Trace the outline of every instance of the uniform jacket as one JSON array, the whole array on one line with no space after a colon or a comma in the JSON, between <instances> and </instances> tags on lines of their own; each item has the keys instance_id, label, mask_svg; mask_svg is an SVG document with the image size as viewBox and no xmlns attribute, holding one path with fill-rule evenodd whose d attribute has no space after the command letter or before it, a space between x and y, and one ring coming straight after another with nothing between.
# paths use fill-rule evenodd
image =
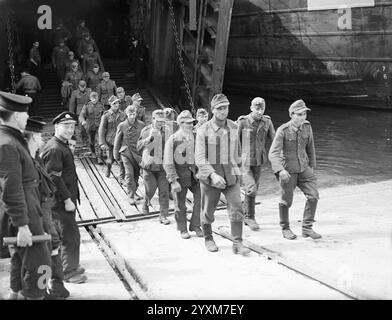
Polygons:
<instances>
[{"instance_id":1,"label":"uniform jacket","mask_svg":"<svg viewBox=\"0 0 392 320\"><path fill-rule=\"evenodd\" d=\"M118 125L126 119L126 116L124 112L120 110L115 114L112 109L108 109L110 110L105 111L102 117L99 128L99 145L106 145L113 146L117 130Z\"/></svg>"},{"instance_id":2,"label":"uniform jacket","mask_svg":"<svg viewBox=\"0 0 392 320\"><path fill-rule=\"evenodd\" d=\"M84 38L83 38L79 41L79 45L77 49L77 50L79 57L88 53L88 47L91 46L93 47L95 52L99 52L95 42L91 37L89 38L91 39L87 40Z\"/></svg>"},{"instance_id":3,"label":"uniform jacket","mask_svg":"<svg viewBox=\"0 0 392 320\"><path fill-rule=\"evenodd\" d=\"M98 85L102 80L102 72L98 72L96 75L93 71L88 71L90 72L87 72L86 80L87 84L87 87L91 88L92 91L97 91L97 87Z\"/></svg>"},{"instance_id":4,"label":"uniform jacket","mask_svg":"<svg viewBox=\"0 0 392 320\"><path fill-rule=\"evenodd\" d=\"M98 84L97 88L97 92L99 96L99 100L105 105L109 105L108 100L111 95L116 95L116 92L117 88L115 83L113 80L109 79L107 82L104 80L103 80Z\"/></svg>"},{"instance_id":5,"label":"uniform jacket","mask_svg":"<svg viewBox=\"0 0 392 320\"><path fill-rule=\"evenodd\" d=\"M126 111L125 110L128 106L132 104L132 100L130 96L129 95L125 95L124 99L120 100L120 108L122 111Z\"/></svg>"},{"instance_id":6,"label":"uniform jacket","mask_svg":"<svg viewBox=\"0 0 392 320\"><path fill-rule=\"evenodd\" d=\"M56 137L54 135L47 143L42 150L41 157L45 165L46 171L50 176L56 187L55 197L56 201L53 209L64 209L64 200L71 198L75 205L76 205L79 198L78 179L74 162L74 158L72 153L67 144Z\"/></svg>"},{"instance_id":7,"label":"uniform jacket","mask_svg":"<svg viewBox=\"0 0 392 320\"><path fill-rule=\"evenodd\" d=\"M125 121L121 122L117 128L114 145L114 155L116 159L119 158L119 153L131 159L133 158L139 165L141 161L141 154L137 147L137 143L142 130L145 126L144 123L136 119L132 126L127 119Z\"/></svg>"},{"instance_id":8,"label":"uniform jacket","mask_svg":"<svg viewBox=\"0 0 392 320\"><path fill-rule=\"evenodd\" d=\"M256 121L249 113L248 115L240 116L237 121L238 127L238 133L241 145L243 161L243 165L259 166L267 161L266 144L268 138L271 143L274 140L275 132L270 116L264 115L260 121Z\"/></svg>"},{"instance_id":9,"label":"uniform jacket","mask_svg":"<svg viewBox=\"0 0 392 320\"><path fill-rule=\"evenodd\" d=\"M62 49L60 46L56 46L53 50L52 55L52 64L57 66L64 65L66 60L68 57L69 50L68 46L64 45L64 46Z\"/></svg>"},{"instance_id":10,"label":"uniform jacket","mask_svg":"<svg viewBox=\"0 0 392 320\"><path fill-rule=\"evenodd\" d=\"M78 71L75 72L71 71L67 73L66 72L65 79L63 80L70 82L72 85L73 90L74 90L78 89L78 85L80 80L84 80L84 76L82 72L78 70Z\"/></svg>"},{"instance_id":11,"label":"uniform jacket","mask_svg":"<svg viewBox=\"0 0 392 320\"><path fill-rule=\"evenodd\" d=\"M94 105L91 101L89 102L83 106L79 116L79 122L81 123L86 122L84 126L87 132L91 130L97 130L99 127L104 110L104 106L99 101Z\"/></svg>"},{"instance_id":12,"label":"uniform jacket","mask_svg":"<svg viewBox=\"0 0 392 320\"><path fill-rule=\"evenodd\" d=\"M24 93L25 92L38 92L42 90L41 85L37 77L33 76L34 75L27 74L22 77L16 85L16 89L19 90L20 90Z\"/></svg>"},{"instance_id":13,"label":"uniform jacket","mask_svg":"<svg viewBox=\"0 0 392 320\"><path fill-rule=\"evenodd\" d=\"M192 185L192 181L196 181L196 167L194 159L194 153L195 139L193 133L189 136L184 135L182 131L177 131L170 136L165 146L164 155L164 163L163 165L167 175L167 180L172 184L176 179L183 187L189 187Z\"/></svg>"},{"instance_id":14,"label":"uniform jacket","mask_svg":"<svg viewBox=\"0 0 392 320\"><path fill-rule=\"evenodd\" d=\"M207 184L211 185L210 174L215 172L223 177L226 181L227 185L233 185L239 180L241 163L241 150L238 137L238 127L236 123L231 120L227 119L227 123L225 128L220 128L215 124L213 118L201 126L198 130L196 135L195 160L197 166L199 170L198 174L198 178Z\"/></svg>"},{"instance_id":15,"label":"uniform jacket","mask_svg":"<svg viewBox=\"0 0 392 320\"><path fill-rule=\"evenodd\" d=\"M142 160L140 165L143 169L151 171L159 171L163 170L163 161L164 151L165 139L171 135L171 133L168 127L165 127L159 131L159 133L155 134L150 138L150 133L152 129L152 124L148 125L149 126L144 127L141 133L137 145L138 152L142 152Z\"/></svg>"},{"instance_id":16,"label":"uniform jacket","mask_svg":"<svg viewBox=\"0 0 392 320\"><path fill-rule=\"evenodd\" d=\"M276 135L270 149L269 155L269 159L271 162L273 172L277 173L284 169L291 173L299 173L304 171L309 166L315 169L316 167L316 160L313 134L310 122L305 121L303 125L296 131L290 120L278 128Z\"/></svg>"},{"instance_id":17,"label":"uniform jacket","mask_svg":"<svg viewBox=\"0 0 392 320\"><path fill-rule=\"evenodd\" d=\"M27 146L22 134L19 130L13 128L5 125L0 125L0 221L1 227L0 232L0 236L4 237L17 235L17 227L21 226L28 225L33 235L43 234L41 205L39 189L39 176L32 158L29 153Z\"/></svg>"},{"instance_id":18,"label":"uniform jacket","mask_svg":"<svg viewBox=\"0 0 392 320\"><path fill-rule=\"evenodd\" d=\"M91 91L89 88L86 88L84 92L83 92L78 89L74 90L71 95L69 105L69 111L78 115L79 115L84 105L88 103L90 99L90 95Z\"/></svg>"},{"instance_id":19,"label":"uniform jacket","mask_svg":"<svg viewBox=\"0 0 392 320\"><path fill-rule=\"evenodd\" d=\"M101 72L102 71L104 71L104 67L99 54L96 52L94 52L90 54L88 53L86 53L83 58L83 70L85 74L89 71L92 71L93 69L94 64L99 64Z\"/></svg>"}]
</instances>

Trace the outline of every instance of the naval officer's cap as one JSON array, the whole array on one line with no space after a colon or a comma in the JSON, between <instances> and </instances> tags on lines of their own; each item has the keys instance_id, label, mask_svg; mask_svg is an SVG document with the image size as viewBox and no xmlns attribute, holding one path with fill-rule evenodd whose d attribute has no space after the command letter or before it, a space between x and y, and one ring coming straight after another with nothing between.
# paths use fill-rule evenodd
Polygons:
<instances>
[{"instance_id":1,"label":"naval officer's cap","mask_svg":"<svg viewBox=\"0 0 392 320\"><path fill-rule=\"evenodd\" d=\"M42 133L45 125L46 125L46 122L42 121L45 120L41 117L37 116L33 116L29 118L28 118L26 126L25 131L33 132Z\"/></svg>"},{"instance_id":2,"label":"naval officer's cap","mask_svg":"<svg viewBox=\"0 0 392 320\"><path fill-rule=\"evenodd\" d=\"M9 111L16 112L27 112L29 108L29 106L32 102L32 99L29 97L16 94L8 93L9 92L0 91L0 107L1 107Z\"/></svg>"},{"instance_id":3,"label":"naval officer's cap","mask_svg":"<svg viewBox=\"0 0 392 320\"><path fill-rule=\"evenodd\" d=\"M73 113L65 111L55 117L52 121L53 124L57 124L61 123L64 124L73 123L77 123L77 116Z\"/></svg>"}]
</instances>

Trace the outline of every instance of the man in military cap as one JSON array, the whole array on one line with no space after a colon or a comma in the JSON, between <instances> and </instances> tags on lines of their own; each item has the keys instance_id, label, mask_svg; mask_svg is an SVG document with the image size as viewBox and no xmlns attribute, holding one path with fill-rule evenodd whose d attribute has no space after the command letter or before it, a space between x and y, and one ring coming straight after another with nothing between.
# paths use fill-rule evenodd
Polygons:
<instances>
[{"instance_id":1,"label":"man in military cap","mask_svg":"<svg viewBox=\"0 0 392 320\"><path fill-rule=\"evenodd\" d=\"M238 127L238 133L242 149L242 181L245 194L245 199L244 203L245 215L244 223L249 226L251 230L255 231L259 230L259 226L255 218L255 201L260 182L262 165L267 161L266 144L267 140L272 141L275 135L275 131L271 119L268 115L264 115L265 107L265 103L264 99L260 97L256 97L251 101L250 114L239 117L237 121Z\"/></svg>"},{"instance_id":2,"label":"man in military cap","mask_svg":"<svg viewBox=\"0 0 392 320\"><path fill-rule=\"evenodd\" d=\"M97 92L99 96L99 99L104 106L106 111L110 108L109 99L112 95L116 96L117 85L116 87L115 81L111 80L109 72L103 72L102 75L103 80L98 84L97 88Z\"/></svg>"},{"instance_id":3,"label":"man in military cap","mask_svg":"<svg viewBox=\"0 0 392 320\"><path fill-rule=\"evenodd\" d=\"M92 71L88 71L86 77L87 86L93 91L96 91L97 89L98 84L102 81L102 72L101 72L98 64L94 64L93 67Z\"/></svg>"},{"instance_id":4,"label":"man in military cap","mask_svg":"<svg viewBox=\"0 0 392 320\"><path fill-rule=\"evenodd\" d=\"M137 107L130 105L125 110L125 114L127 115L127 119L122 122L118 125L114 143L114 158L118 161L122 161L125 168L125 183L127 188L127 192L131 204L135 204L135 201L140 199L136 195L140 173L141 154L137 149L137 142L142 130L146 125L141 121L136 119L137 111Z\"/></svg>"},{"instance_id":5,"label":"man in military cap","mask_svg":"<svg viewBox=\"0 0 392 320\"><path fill-rule=\"evenodd\" d=\"M39 270L44 266L50 267L50 253L46 242L33 243L32 236L44 234L44 228L41 216L41 198L39 190L39 174L29 153L27 145L22 133L25 129L28 117L28 108L32 101L31 98L0 91L0 216L0 241L4 237L17 237L17 243L11 258L11 270L21 270L18 274L11 273L11 288L10 299L16 299L20 289L26 299L44 299L45 288L39 286L39 280L42 275Z\"/></svg>"},{"instance_id":6,"label":"man in military cap","mask_svg":"<svg viewBox=\"0 0 392 320\"><path fill-rule=\"evenodd\" d=\"M41 210L44 228L45 232L51 235L51 241L49 246L51 253L51 268L52 274L48 286L46 294L46 299L62 299L67 298L70 294L63 284L64 278L61 259L59 252L61 244L60 235L60 231L57 224L54 223L51 210L53 204L56 188L45 168L42 160L39 155L39 150L43 148L44 143L42 138L42 134L45 124L42 117L32 117L28 119L26 127L24 131L24 135L30 154L34 161L35 166L39 174L39 191L41 198Z\"/></svg>"},{"instance_id":7,"label":"man in military cap","mask_svg":"<svg viewBox=\"0 0 392 320\"><path fill-rule=\"evenodd\" d=\"M306 120L308 108L303 100L297 100L289 107L289 113L291 120L279 127L270 149L269 156L272 165L272 169L280 182L281 196L279 203L280 224L284 238L291 240L295 239L296 235L290 230L289 223L289 209L292 205L294 189L298 186L305 195L307 199L303 215L302 230L302 236L317 239L321 238L321 235L313 231L312 227L314 220L317 204L319 197L316 178L314 171L316 167L316 160L313 133L310 122Z\"/></svg>"},{"instance_id":8,"label":"man in military cap","mask_svg":"<svg viewBox=\"0 0 392 320\"><path fill-rule=\"evenodd\" d=\"M107 168L106 173L106 177L110 177L111 168L114 160L113 151L115 137L117 130L118 125L126 119L126 115L120 108L119 100L116 96L112 95L108 101L110 105L110 109L104 112L103 116L102 116L98 132L99 132L99 144L102 150L104 150L107 154L107 158L106 162ZM122 183L125 176L125 170L124 165L122 161L118 161L120 169L120 174L119 178Z\"/></svg>"},{"instance_id":9,"label":"man in military cap","mask_svg":"<svg viewBox=\"0 0 392 320\"><path fill-rule=\"evenodd\" d=\"M29 109L29 115L39 115L39 109L38 94L42 89L39 79L35 76L30 74L27 67L24 67L21 72L21 78L15 87L17 91L24 94L28 96L32 99L32 103Z\"/></svg>"},{"instance_id":10,"label":"man in military cap","mask_svg":"<svg viewBox=\"0 0 392 320\"><path fill-rule=\"evenodd\" d=\"M179 127L179 126L176 120L178 115L176 111L172 108L165 108L164 110L166 122L165 123L167 127L168 125L170 129L173 133L177 131Z\"/></svg>"},{"instance_id":11,"label":"man in military cap","mask_svg":"<svg viewBox=\"0 0 392 320\"><path fill-rule=\"evenodd\" d=\"M172 134L169 138L165 146L164 157L164 168L166 172L167 179L171 185L175 206L175 219L182 238L186 240L190 238L187 228L186 203L186 197L188 188L193 194L193 210L190 222L189 231L195 231L197 236L203 237L203 233L200 227L200 186L196 174L196 167L194 161L194 149L195 141L193 133L193 124L195 120L190 111L184 110L177 116L177 122L179 126L179 130Z\"/></svg>"},{"instance_id":12,"label":"man in military cap","mask_svg":"<svg viewBox=\"0 0 392 320\"><path fill-rule=\"evenodd\" d=\"M165 139L171 135L171 133L165 125L165 116L163 110L158 109L153 111L152 116L152 124L144 127L141 133L137 144L137 148L142 154L142 160L140 165L143 170L143 178L145 185L145 197L142 209L144 214L149 214L149 203L158 188L159 195L160 215L160 222L166 225L171 222L167 219L169 206L169 186L163 166L163 162Z\"/></svg>"},{"instance_id":13,"label":"man in military cap","mask_svg":"<svg viewBox=\"0 0 392 320\"><path fill-rule=\"evenodd\" d=\"M104 107L101 102L98 101L98 96L97 92L90 92L90 101L83 106L79 116L79 122L87 134L89 144L91 153L94 158L96 157L95 145L95 141L97 136L96 133L99 127L102 116L104 111ZM98 164L102 164L102 149L98 146L99 154L97 160Z\"/></svg>"},{"instance_id":14,"label":"man in military cap","mask_svg":"<svg viewBox=\"0 0 392 320\"><path fill-rule=\"evenodd\" d=\"M93 67L95 64L99 64L101 70L103 71L104 69L104 67L100 56L98 52L95 52L93 46L92 47L91 45L87 47L87 53L84 54L83 61L83 70L84 74L86 74L90 71L92 71Z\"/></svg>"},{"instance_id":15,"label":"man in military cap","mask_svg":"<svg viewBox=\"0 0 392 320\"><path fill-rule=\"evenodd\" d=\"M74 134L77 121L77 116L69 112L63 112L54 118L52 122L55 128L55 134L47 143L42 150L41 155L48 173L56 186L55 203L52 210L54 221L59 225L60 235L62 241L61 248L61 254L65 281L73 283L84 283L88 278L84 275L85 269L79 266L80 258L80 235L78 226L75 217L77 205L77 201L80 201L79 197L78 180L73 155L68 145L68 142Z\"/></svg>"},{"instance_id":16,"label":"man in military cap","mask_svg":"<svg viewBox=\"0 0 392 320\"><path fill-rule=\"evenodd\" d=\"M68 54L68 55L65 61L66 73L67 75L67 73L72 71L72 63L76 62L78 64L78 68L80 71L80 65L78 59L76 59L73 51L69 51Z\"/></svg>"},{"instance_id":17,"label":"man in military cap","mask_svg":"<svg viewBox=\"0 0 392 320\"><path fill-rule=\"evenodd\" d=\"M194 132L196 133L198 128L206 122L208 121L208 114L207 110L203 108L199 108L198 110L197 108L196 117L197 122L196 125L194 127Z\"/></svg>"},{"instance_id":18,"label":"man in military cap","mask_svg":"<svg viewBox=\"0 0 392 320\"><path fill-rule=\"evenodd\" d=\"M145 109L141 104L143 100L143 99L139 93L136 93L131 97L132 101L132 105L136 106L138 111L137 112L137 119L145 123Z\"/></svg>"},{"instance_id":19,"label":"man in military cap","mask_svg":"<svg viewBox=\"0 0 392 320\"><path fill-rule=\"evenodd\" d=\"M78 85L78 89L74 90L71 95L69 105L69 112L74 113L78 116L83 106L89 102L90 97L91 89L87 88L87 84L84 80L80 80Z\"/></svg>"},{"instance_id":20,"label":"man in military cap","mask_svg":"<svg viewBox=\"0 0 392 320\"><path fill-rule=\"evenodd\" d=\"M67 72L63 81L61 89L62 103L64 107L64 109L68 110L69 108L69 100L73 91L78 89L78 86L81 80L84 80L84 76L81 70L79 70L79 62L75 61L71 63L71 71Z\"/></svg>"},{"instance_id":21,"label":"man in military cap","mask_svg":"<svg viewBox=\"0 0 392 320\"><path fill-rule=\"evenodd\" d=\"M231 225L231 233L233 237L233 252L236 254L246 255L251 251L242 244L243 218L243 211L240 193L240 181L241 153L239 141L237 133L238 127L235 122L227 119L229 111L229 101L224 94L216 94L211 101L211 109L213 117L199 128L196 135L195 158L199 171L198 176L201 188L201 220L205 239L205 243L207 250L212 252L219 251L213 239L211 225L214 220L214 214L223 191L228 204L227 209Z\"/></svg>"},{"instance_id":22,"label":"man in military cap","mask_svg":"<svg viewBox=\"0 0 392 320\"><path fill-rule=\"evenodd\" d=\"M88 32L83 33L83 37L80 41L77 48L77 52L80 58L83 59L84 57L88 52L88 47L93 47L93 51L99 53L99 51L95 41Z\"/></svg>"},{"instance_id":23,"label":"man in military cap","mask_svg":"<svg viewBox=\"0 0 392 320\"><path fill-rule=\"evenodd\" d=\"M125 110L129 105L133 104L132 97L128 95L125 94L125 91L123 87L118 87L116 91L118 99L120 100L120 110L125 111Z\"/></svg>"},{"instance_id":24,"label":"man in military cap","mask_svg":"<svg viewBox=\"0 0 392 320\"><path fill-rule=\"evenodd\" d=\"M61 82L64 78L66 73L66 69L65 62L68 56L69 51L70 51L69 47L65 45L65 40L61 39L56 47L54 47L51 58L52 58L52 62L53 68L55 68L57 71L58 80Z\"/></svg>"}]
</instances>

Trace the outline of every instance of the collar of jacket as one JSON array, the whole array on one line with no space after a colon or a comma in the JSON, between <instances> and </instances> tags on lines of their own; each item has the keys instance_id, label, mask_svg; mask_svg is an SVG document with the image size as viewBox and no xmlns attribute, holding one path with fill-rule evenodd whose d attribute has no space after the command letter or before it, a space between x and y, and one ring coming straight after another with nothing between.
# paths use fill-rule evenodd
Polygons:
<instances>
[{"instance_id":1,"label":"collar of jacket","mask_svg":"<svg viewBox=\"0 0 392 320\"><path fill-rule=\"evenodd\" d=\"M23 136L22 132L19 130L10 126L6 125L0 125L0 132L10 135L16 138L23 146L27 148L27 143Z\"/></svg>"},{"instance_id":2,"label":"collar of jacket","mask_svg":"<svg viewBox=\"0 0 392 320\"><path fill-rule=\"evenodd\" d=\"M230 130L237 130L237 127L234 122L229 119L226 119L226 126L224 127L223 128L227 127ZM215 132L216 132L220 129L222 129L222 128L216 125L213 119L212 119L208 121L208 122L214 131Z\"/></svg>"},{"instance_id":3,"label":"collar of jacket","mask_svg":"<svg viewBox=\"0 0 392 320\"><path fill-rule=\"evenodd\" d=\"M58 138L59 137L54 136L55 141L56 141L61 144L67 147L69 147L68 142L65 142Z\"/></svg>"}]
</instances>

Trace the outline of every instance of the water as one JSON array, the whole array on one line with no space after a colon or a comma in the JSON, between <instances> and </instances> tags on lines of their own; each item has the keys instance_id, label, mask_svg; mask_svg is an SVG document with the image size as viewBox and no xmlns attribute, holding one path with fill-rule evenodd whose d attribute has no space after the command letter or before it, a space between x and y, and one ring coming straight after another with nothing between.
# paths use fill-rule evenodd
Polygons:
<instances>
[{"instance_id":1,"label":"water","mask_svg":"<svg viewBox=\"0 0 392 320\"><path fill-rule=\"evenodd\" d=\"M316 172L320 188L342 185L358 184L392 179L392 112L388 111L351 108L344 108L312 105L308 104L312 111L308 112L308 119L312 125L315 141L317 164ZM288 108L290 104L288 101L282 101L266 100L266 114L271 116L275 129L289 120ZM250 102L253 97L242 95L229 95L230 105L230 118L236 120L240 115L249 113ZM278 185L269 163L263 167L262 180L259 193L264 195L278 192Z\"/></svg>"}]
</instances>

